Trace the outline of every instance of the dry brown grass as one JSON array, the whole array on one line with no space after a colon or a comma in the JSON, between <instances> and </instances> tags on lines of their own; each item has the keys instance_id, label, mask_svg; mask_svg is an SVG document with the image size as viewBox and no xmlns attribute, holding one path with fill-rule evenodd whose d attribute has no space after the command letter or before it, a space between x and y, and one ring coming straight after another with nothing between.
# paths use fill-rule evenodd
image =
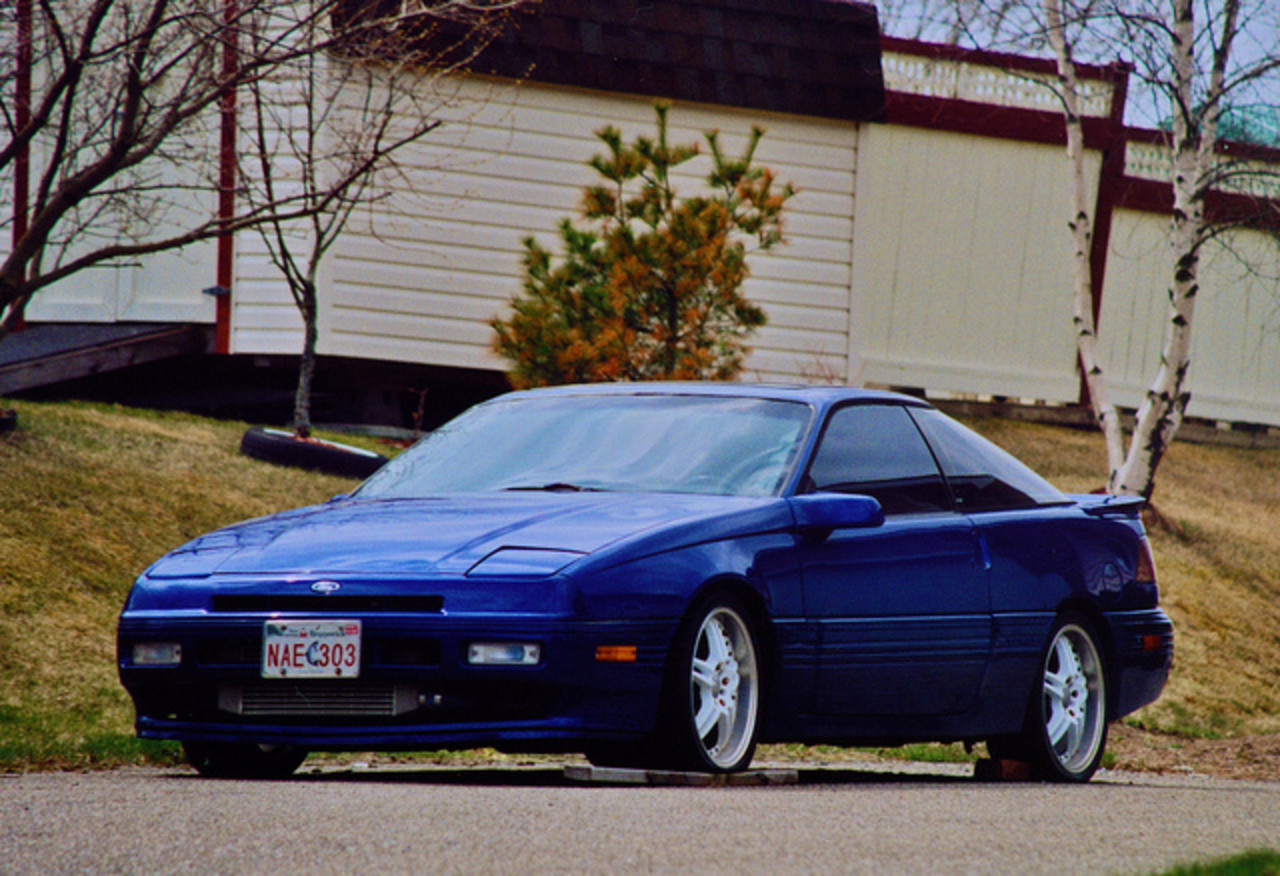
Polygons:
<instances>
[{"instance_id":1,"label":"dry brown grass","mask_svg":"<svg viewBox=\"0 0 1280 876\"><path fill-rule=\"evenodd\" d=\"M197 535L239 519L324 500L351 487L352 481L266 465L238 455L238 444L246 425L94 405L18 404L20 431L0 437L0 686L0 762L64 759L71 753L94 745L94 739L128 735L133 711L115 676L114 623L133 578L160 555Z\"/></svg>"}]
</instances>

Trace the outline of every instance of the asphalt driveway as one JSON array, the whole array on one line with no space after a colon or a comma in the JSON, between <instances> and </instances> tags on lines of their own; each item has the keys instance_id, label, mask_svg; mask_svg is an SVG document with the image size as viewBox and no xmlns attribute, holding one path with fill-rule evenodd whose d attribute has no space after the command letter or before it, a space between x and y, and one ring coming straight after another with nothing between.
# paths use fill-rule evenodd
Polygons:
<instances>
[{"instance_id":1,"label":"asphalt driveway","mask_svg":"<svg viewBox=\"0 0 1280 876\"><path fill-rule=\"evenodd\" d=\"M328 767L281 783L202 780L186 769L131 769L94 773L38 773L0 777L0 871L7 873L514 873L688 873L711 874L880 873L1082 874L1151 872L1173 864L1260 847L1280 848L1280 783L1231 781L1194 776L1167 777L1105 771L1085 787L975 782L966 767L874 763L831 769L801 768L797 785L752 787L623 787L570 782L559 768Z\"/></svg>"}]
</instances>

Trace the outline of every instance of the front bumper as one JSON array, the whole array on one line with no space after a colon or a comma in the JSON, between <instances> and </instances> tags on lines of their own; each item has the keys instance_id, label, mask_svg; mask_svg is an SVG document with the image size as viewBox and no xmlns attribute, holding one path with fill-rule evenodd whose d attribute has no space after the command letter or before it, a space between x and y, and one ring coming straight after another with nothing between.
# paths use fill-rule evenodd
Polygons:
<instances>
[{"instance_id":1,"label":"front bumper","mask_svg":"<svg viewBox=\"0 0 1280 876\"><path fill-rule=\"evenodd\" d=\"M363 624L361 671L357 679L302 680L261 677L263 624L281 615L195 613L125 613L118 630L118 673L137 710L136 732L145 739L282 744L329 750L413 749L481 746L572 747L572 740L638 738L651 731L656 717L667 647L676 621L596 622L530 616L355 615ZM543 658L533 666L473 666L466 659L472 642L531 642L539 644ZM131 661L135 643L178 642L182 657L178 666L138 666ZM597 661L599 646L635 645L636 661L623 663Z\"/></svg>"}]
</instances>

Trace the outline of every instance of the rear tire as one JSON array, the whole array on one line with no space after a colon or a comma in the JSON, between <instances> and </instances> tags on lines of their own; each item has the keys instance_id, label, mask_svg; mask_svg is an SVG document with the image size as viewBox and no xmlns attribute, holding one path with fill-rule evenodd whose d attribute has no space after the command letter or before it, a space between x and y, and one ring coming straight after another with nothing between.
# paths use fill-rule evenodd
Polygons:
<instances>
[{"instance_id":1,"label":"rear tire","mask_svg":"<svg viewBox=\"0 0 1280 876\"><path fill-rule=\"evenodd\" d=\"M290 777L307 757L307 750L288 745L270 745L192 742L183 742L183 748L186 759L202 776L216 778L261 779L278 779Z\"/></svg>"},{"instance_id":2,"label":"rear tire","mask_svg":"<svg viewBox=\"0 0 1280 876\"><path fill-rule=\"evenodd\" d=\"M1041 658L1040 669L1030 700L1022 734L1015 737L998 737L987 741L992 756L1030 761L1034 776L1044 780L1062 782L1086 782L1094 775L1102 759L1107 738L1107 673L1098 635L1092 623L1083 615L1076 612L1064 612L1055 623Z\"/></svg>"},{"instance_id":3,"label":"rear tire","mask_svg":"<svg viewBox=\"0 0 1280 876\"><path fill-rule=\"evenodd\" d=\"M661 727L668 743L662 748L677 768L718 773L742 771L749 766L754 754L764 696L758 639L749 613L739 599L727 593L713 593L695 603L673 645Z\"/></svg>"}]
</instances>

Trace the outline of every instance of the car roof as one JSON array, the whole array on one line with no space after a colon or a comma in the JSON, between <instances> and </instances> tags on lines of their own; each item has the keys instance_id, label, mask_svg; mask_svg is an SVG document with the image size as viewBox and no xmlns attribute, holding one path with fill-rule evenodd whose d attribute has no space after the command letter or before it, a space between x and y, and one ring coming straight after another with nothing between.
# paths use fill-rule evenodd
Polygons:
<instances>
[{"instance_id":1,"label":"car roof","mask_svg":"<svg viewBox=\"0 0 1280 876\"><path fill-rule=\"evenodd\" d=\"M931 407L925 400L899 393L843 386L821 385L720 382L711 381L695 382L670 381L666 382L618 382L545 387L509 393L502 398L513 398L554 395L568 396L583 395L618 395L723 396L801 402L823 408L844 402L889 402L916 407Z\"/></svg>"}]
</instances>

